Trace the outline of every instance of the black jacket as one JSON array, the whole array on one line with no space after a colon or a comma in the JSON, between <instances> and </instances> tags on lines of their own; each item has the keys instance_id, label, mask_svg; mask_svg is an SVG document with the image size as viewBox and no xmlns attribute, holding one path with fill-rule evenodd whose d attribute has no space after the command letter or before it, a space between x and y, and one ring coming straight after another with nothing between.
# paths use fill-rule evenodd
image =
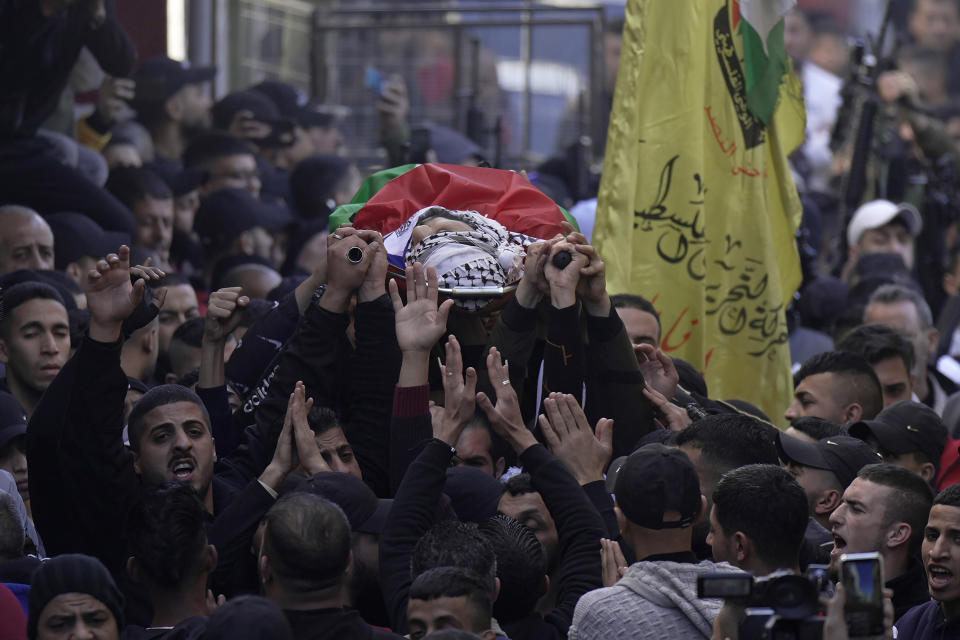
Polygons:
<instances>
[{"instance_id":1,"label":"black jacket","mask_svg":"<svg viewBox=\"0 0 960 640\"><path fill-rule=\"evenodd\" d=\"M559 583L555 608L541 618L537 613L514 621L498 620L511 640L566 639L577 602L584 593L603 587L599 558L601 548L600 539L607 536L606 526L602 518L576 480L559 460L542 445L534 445L523 452L520 457L524 470L530 474L532 483L540 494L557 526L560 552L558 567L554 574Z\"/></svg>"},{"instance_id":2,"label":"black jacket","mask_svg":"<svg viewBox=\"0 0 960 640\"><path fill-rule=\"evenodd\" d=\"M37 0L0 0L0 88L0 146L7 140L32 137L56 108L61 94L82 48L88 48L106 73L116 77L127 77L133 69L136 56L133 44L116 20L113 0L106 0L107 18L99 27L92 28L86 2L77 2L55 17L45 17L41 14Z\"/></svg>"},{"instance_id":3,"label":"black jacket","mask_svg":"<svg viewBox=\"0 0 960 640\"><path fill-rule=\"evenodd\" d=\"M125 571L127 545L123 537L123 527L126 515L139 498L141 486L133 465L133 459L122 443L123 405L127 387L126 377L120 366L121 342L102 344L86 336L77 352L49 386L31 418L27 436L27 458L36 475L31 482L32 510L38 530L50 532L50 541L46 545L50 554L83 553L98 557L120 582L129 585ZM213 512L207 528L208 541L218 549L219 569L210 580L219 594L227 587L218 578L249 554L250 542L259 521L273 503L272 495L254 478L238 489L224 481L219 463L212 482ZM142 607L130 609L135 614L130 623L150 623ZM142 600L142 592L130 600Z\"/></svg>"},{"instance_id":4,"label":"black jacket","mask_svg":"<svg viewBox=\"0 0 960 640\"><path fill-rule=\"evenodd\" d=\"M388 296L384 295L376 300L357 305L355 312L357 347L354 351L344 337L349 320L348 314L333 314L312 302L303 315L293 336L271 364L245 404L251 407L254 424L246 428L238 452L241 456L232 456L224 464L224 478L236 489L260 475L271 459L281 430L289 396L297 381L303 381L308 397L314 397L314 406L331 408L337 414L345 435L355 452L364 480L380 498L391 496L389 473L389 429L393 386L399 373L400 355L395 336L393 307ZM348 363L347 370L342 371L343 363Z\"/></svg>"},{"instance_id":5,"label":"black jacket","mask_svg":"<svg viewBox=\"0 0 960 640\"><path fill-rule=\"evenodd\" d=\"M291 626L294 640L323 640L328 639L335 640L381 640L401 638L399 635L373 627L364 621L356 611L348 608L341 609L324 609L308 611L299 611L285 610L284 612Z\"/></svg>"}]
</instances>

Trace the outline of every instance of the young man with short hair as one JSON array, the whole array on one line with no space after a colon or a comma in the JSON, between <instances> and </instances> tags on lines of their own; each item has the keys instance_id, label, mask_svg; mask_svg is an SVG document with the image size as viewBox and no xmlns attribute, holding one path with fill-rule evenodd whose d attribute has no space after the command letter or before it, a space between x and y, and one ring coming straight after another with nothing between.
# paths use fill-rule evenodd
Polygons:
<instances>
[{"instance_id":1,"label":"young man with short hair","mask_svg":"<svg viewBox=\"0 0 960 640\"><path fill-rule=\"evenodd\" d=\"M712 495L721 477L730 470L752 464L777 464L778 460L775 441L777 429L754 418L740 413L710 415L693 423L678 434L674 444L690 458L698 475L700 488L708 503L703 519L694 525L693 548L700 559L711 558L710 547L705 543L709 530L708 514L712 504Z\"/></svg>"},{"instance_id":2,"label":"young man with short hair","mask_svg":"<svg viewBox=\"0 0 960 640\"><path fill-rule=\"evenodd\" d=\"M914 349L910 342L890 327L880 324L864 324L849 333L835 346L838 351L849 351L863 356L873 368L881 385L883 397L883 406L887 407L896 402L911 399L913 394Z\"/></svg>"},{"instance_id":3,"label":"young man with short hair","mask_svg":"<svg viewBox=\"0 0 960 640\"><path fill-rule=\"evenodd\" d=\"M933 501L923 534L921 549L922 564L927 576L926 581L931 600L915 606L898 619L894 629L894 636L900 640L924 640L936 638L950 638L960 636L960 485L954 485L942 491Z\"/></svg>"},{"instance_id":4,"label":"young man with short hair","mask_svg":"<svg viewBox=\"0 0 960 640\"><path fill-rule=\"evenodd\" d=\"M904 614L908 609L927 599L923 576L923 568L914 561L923 536L922 529L933 495L929 485L915 473L891 464L872 464L862 468L843 494L843 503L829 516L835 542L831 557L831 570L839 572L839 559L842 554L869 552L878 552L883 557L886 586L892 590L896 618Z\"/></svg>"},{"instance_id":5,"label":"young man with short hair","mask_svg":"<svg viewBox=\"0 0 960 640\"><path fill-rule=\"evenodd\" d=\"M410 640L418 640L426 635L445 629L458 629L474 634L487 640L493 640L497 636L491 629L492 600L484 580L479 576L468 570L456 567L438 567L427 571L418 576L411 585L407 616Z\"/></svg>"},{"instance_id":6,"label":"young man with short hair","mask_svg":"<svg viewBox=\"0 0 960 640\"><path fill-rule=\"evenodd\" d=\"M647 299L637 295L627 294L618 294L610 297L611 303L622 321L632 344L649 344L659 349L662 335L662 328L659 314L653 305Z\"/></svg>"},{"instance_id":7,"label":"young man with short hair","mask_svg":"<svg viewBox=\"0 0 960 640\"><path fill-rule=\"evenodd\" d=\"M882 408L882 389L873 368L863 357L853 353L841 351L828 351L808 359L794 376L795 398L784 414L785 418L791 422L797 418L809 416L819 417L840 424L846 424L874 417Z\"/></svg>"},{"instance_id":8,"label":"young man with short hair","mask_svg":"<svg viewBox=\"0 0 960 640\"><path fill-rule=\"evenodd\" d=\"M109 191L133 212L137 222L137 228L133 238L133 244L154 253L156 266L169 270L170 249L173 235L174 211L173 194L166 182L158 175L149 169L141 167L118 167L112 171L105 187Z\"/></svg>"},{"instance_id":9,"label":"young man with short hair","mask_svg":"<svg viewBox=\"0 0 960 640\"><path fill-rule=\"evenodd\" d=\"M0 321L0 361L6 365L6 385L30 417L44 392L65 364L70 354L70 325L66 307L59 293L52 286L38 282L22 282L12 286L1 293L4 313Z\"/></svg>"},{"instance_id":10,"label":"young man with short hair","mask_svg":"<svg viewBox=\"0 0 960 640\"><path fill-rule=\"evenodd\" d=\"M750 465L730 471L722 477L713 494L713 506L710 513L710 532L707 541L712 547L714 560L728 562L757 576L763 576L778 570L790 570L799 572L799 556L808 520L808 509L806 496L802 488L788 472L775 465Z\"/></svg>"},{"instance_id":11,"label":"young man with short hair","mask_svg":"<svg viewBox=\"0 0 960 640\"><path fill-rule=\"evenodd\" d=\"M148 635L170 629L189 619L192 627L203 626L203 617L209 614L206 594L208 577L217 565L217 550L207 542L205 527L207 513L193 489L186 485L169 484L151 488L144 492L126 520L125 530L130 550L130 556L127 562L127 572L134 580L144 586L149 595L154 616L146 631Z\"/></svg>"}]
</instances>

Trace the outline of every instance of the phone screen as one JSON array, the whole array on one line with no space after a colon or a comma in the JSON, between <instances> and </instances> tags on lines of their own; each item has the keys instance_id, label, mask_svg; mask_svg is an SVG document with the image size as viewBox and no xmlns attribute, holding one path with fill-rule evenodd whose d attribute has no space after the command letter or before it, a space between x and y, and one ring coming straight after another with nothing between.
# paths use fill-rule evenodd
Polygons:
<instances>
[{"instance_id":1,"label":"phone screen","mask_svg":"<svg viewBox=\"0 0 960 640\"><path fill-rule=\"evenodd\" d=\"M851 554L841 558L841 573L846 595L845 615L850 637L861 636L880 635L884 632L883 625L883 580L881 562L877 554Z\"/></svg>"}]
</instances>

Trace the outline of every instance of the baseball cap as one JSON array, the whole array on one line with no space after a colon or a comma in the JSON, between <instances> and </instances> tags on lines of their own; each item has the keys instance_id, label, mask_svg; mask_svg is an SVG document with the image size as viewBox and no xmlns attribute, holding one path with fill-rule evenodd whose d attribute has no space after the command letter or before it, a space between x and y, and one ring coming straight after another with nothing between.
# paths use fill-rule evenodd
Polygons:
<instances>
[{"instance_id":1,"label":"baseball cap","mask_svg":"<svg viewBox=\"0 0 960 640\"><path fill-rule=\"evenodd\" d=\"M80 213L64 212L48 215L46 220L54 236L55 250L55 269L60 270L84 256L99 258L116 251L121 244L131 245L131 239L129 234L114 231L106 232L89 217Z\"/></svg>"},{"instance_id":2,"label":"baseball cap","mask_svg":"<svg viewBox=\"0 0 960 640\"><path fill-rule=\"evenodd\" d=\"M378 499L371 489L361 480L350 474L329 471L316 473L297 489L318 495L336 504L344 511L353 532L378 534L382 532L393 501L389 499Z\"/></svg>"},{"instance_id":3,"label":"baseball cap","mask_svg":"<svg viewBox=\"0 0 960 640\"><path fill-rule=\"evenodd\" d=\"M844 489L854 480L860 469L868 464L883 463L882 457L861 439L842 435L827 437L812 443L781 433L777 437L777 446L780 458L786 461L813 468L831 471Z\"/></svg>"},{"instance_id":4,"label":"baseball cap","mask_svg":"<svg viewBox=\"0 0 960 640\"><path fill-rule=\"evenodd\" d=\"M895 204L887 200L880 199L865 203L856 210L850 220L847 230L847 237L848 245L853 246L858 243L864 231L880 227L892 221L898 217L902 219L911 235L915 236L919 234L922 227L922 218L918 210L912 205L908 203Z\"/></svg>"},{"instance_id":5,"label":"baseball cap","mask_svg":"<svg viewBox=\"0 0 960 640\"><path fill-rule=\"evenodd\" d=\"M11 393L4 391L0 391L0 449L6 445L16 437L22 436L26 434L28 420L24 410L16 399Z\"/></svg>"},{"instance_id":6,"label":"baseball cap","mask_svg":"<svg viewBox=\"0 0 960 640\"><path fill-rule=\"evenodd\" d=\"M174 197L179 197L187 194L199 188L207 180L207 172L201 169L193 168L181 168L174 163L160 162L156 162L145 165L159 176L169 187Z\"/></svg>"},{"instance_id":7,"label":"baseball cap","mask_svg":"<svg viewBox=\"0 0 960 640\"><path fill-rule=\"evenodd\" d=\"M613 485L617 505L628 520L644 528L653 529L684 528L692 525L699 514L701 505L701 493L697 473L688 457L682 450L657 443L651 443L639 448L628 456L615 460L609 468L607 482ZM663 514L669 511L678 511L682 517L676 521L663 521Z\"/></svg>"},{"instance_id":8,"label":"baseball cap","mask_svg":"<svg viewBox=\"0 0 960 640\"><path fill-rule=\"evenodd\" d=\"M164 101L186 85L210 82L217 74L217 66L202 66L194 67L187 61L176 61L166 56L161 55L150 58L144 61L135 73L134 78L136 85L133 104L146 104Z\"/></svg>"},{"instance_id":9,"label":"baseball cap","mask_svg":"<svg viewBox=\"0 0 960 640\"><path fill-rule=\"evenodd\" d=\"M872 437L876 439L882 449L894 454L921 452L929 458L934 464L938 464L947 440L947 430L940 416L934 411L922 403L905 400L893 404L882 410L875 419L857 422L849 427L850 435L865 440Z\"/></svg>"},{"instance_id":10,"label":"baseball cap","mask_svg":"<svg viewBox=\"0 0 960 640\"><path fill-rule=\"evenodd\" d=\"M324 111L322 107L309 99L305 92L290 84L274 80L266 80L250 88L252 90L265 95L276 107L282 117L292 120L305 127L330 127L336 123L336 116L328 111Z\"/></svg>"},{"instance_id":11,"label":"baseball cap","mask_svg":"<svg viewBox=\"0 0 960 640\"><path fill-rule=\"evenodd\" d=\"M264 202L255 197L245 189L221 189L209 195L202 201L195 218L194 227L205 247L223 246L244 232L258 226L271 230L278 230L293 221L291 214L282 206Z\"/></svg>"},{"instance_id":12,"label":"baseball cap","mask_svg":"<svg viewBox=\"0 0 960 640\"><path fill-rule=\"evenodd\" d=\"M449 497L451 505L459 520L463 522L482 522L496 515L500 499L503 493L503 486L501 482L489 474L477 468L462 465L448 468L446 472L447 479L445 484L444 493Z\"/></svg>"}]
</instances>

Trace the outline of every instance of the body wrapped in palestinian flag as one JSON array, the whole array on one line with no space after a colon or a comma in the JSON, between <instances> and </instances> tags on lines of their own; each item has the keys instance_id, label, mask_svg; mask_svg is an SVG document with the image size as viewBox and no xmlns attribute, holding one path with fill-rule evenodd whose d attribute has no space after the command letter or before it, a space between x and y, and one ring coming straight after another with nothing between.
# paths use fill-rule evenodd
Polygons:
<instances>
[{"instance_id":1,"label":"body wrapped in palestinian flag","mask_svg":"<svg viewBox=\"0 0 960 640\"><path fill-rule=\"evenodd\" d=\"M567 213L521 175L511 171L454 165L425 164L403 166L377 173L366 180L351 203L340 207L331 215L331 230L348 221L356 228L376 230L384 236L392 276L402 278L404 268L416 261L437 267L442 293L454 298L459 308L466 311L488 310L499 305L491 303L510 293L522 276L525 247L539 239L549 238L563 232L561 222L570 220ZM442 221L441 231L430 228L438 221Z\"/></svg>"}]
</instances>

